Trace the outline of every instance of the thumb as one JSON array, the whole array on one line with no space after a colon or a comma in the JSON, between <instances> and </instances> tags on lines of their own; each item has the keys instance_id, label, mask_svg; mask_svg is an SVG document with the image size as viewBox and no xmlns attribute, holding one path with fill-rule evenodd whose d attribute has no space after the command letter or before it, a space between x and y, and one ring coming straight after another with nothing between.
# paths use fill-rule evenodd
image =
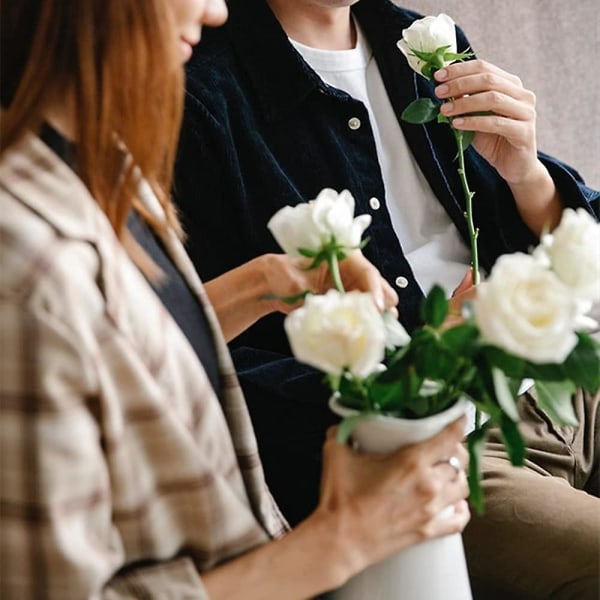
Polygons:
<instances>
[{"instance_id":1,"label":"thumb","mask_svg":"<svg viewBox=\"0 0 600 600\"><path fill-rule=\"evenodd\" d=\"M454 290L452 293L452 297L456 296L467 291L468 290L473 287L473 283L472 278L473 271L472 267L469 267L466 272L458 286Z\"/></svg>"}]
</instances>

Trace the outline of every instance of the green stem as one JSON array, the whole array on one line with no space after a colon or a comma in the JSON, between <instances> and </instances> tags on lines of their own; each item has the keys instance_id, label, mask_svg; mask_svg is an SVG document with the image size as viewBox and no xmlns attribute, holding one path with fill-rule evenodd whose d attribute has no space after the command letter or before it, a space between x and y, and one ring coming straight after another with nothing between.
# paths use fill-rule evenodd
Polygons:
<instances>
[{"instance_id":1,"label":"green stem","mask_svg":"<svg viewBox=\"0 0 600 600\"><path fill-rule=\"evenodd\" d=\"M327 261L332 279L335 287L339 292L344 293L345 291L342 281L339 269L339 263L337 253L334 249L334 251L330 252L328 256Z\"/></svg>"},{"instance_id":2,"label":"green stem","mask_svg":"<svg viewBox=\"0 0 600 600\"><path fill-rule=\"evenodd\" d=\"M470 241L472 261L472 279L473 285L479 284L479 266L477 241L479 230L475 228L473 218L473 210L472 203L474 192L470 191L466 175L464 157L463 132L453 128L457 144L458 152L459 167L458 172L465 197L466 203L466 208L465 217L467 222Z\"/></svg>"}]
</instances>

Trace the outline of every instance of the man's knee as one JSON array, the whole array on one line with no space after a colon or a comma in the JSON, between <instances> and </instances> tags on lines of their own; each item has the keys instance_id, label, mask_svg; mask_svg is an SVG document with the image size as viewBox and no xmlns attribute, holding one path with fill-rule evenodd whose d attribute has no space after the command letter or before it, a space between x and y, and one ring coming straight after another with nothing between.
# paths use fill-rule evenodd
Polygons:
<instances>
[{"instance_id":1,"label":"man's knee","mask_svg":"<svg viewBox=\"0 0 600 600\"><path fill-rule=\"evenodd\" d=\"M467 560L475 597L487 600L498 598L525 599L546 598L591 598L598 600L598 567L600 563L600 500L572 487L562 479L541 475L526 468L514 468L504 459L487 457L485 461L483 486L486 499L486 513L482 516L474 515L463 535Z\"/></svg>"}]
</instances>

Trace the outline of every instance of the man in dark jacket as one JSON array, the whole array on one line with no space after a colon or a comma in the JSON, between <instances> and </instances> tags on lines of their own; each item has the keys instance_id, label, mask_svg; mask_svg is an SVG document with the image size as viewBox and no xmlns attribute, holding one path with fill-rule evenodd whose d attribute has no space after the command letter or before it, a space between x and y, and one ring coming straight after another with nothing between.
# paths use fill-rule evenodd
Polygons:
<instances>
[{"instance_id":1,"label":"man in dark jacket","mask_svg":"<svg viewBox=\"0 0 600 600\"><path fill-rule=\"evenodd\" d=\"M463 190L457 173L455 139L447 124L408 125L399 118L404 108L418 96L444 102L445 115L491 111L494 115L467 117L459 127L477 132L472 146L466 150L466 171L475 196L474 219L479 229L480 263L488 271L500 254L529 250L546 224L557 225L563 207L583 207L597 214L600 193L585 186L574 169L536 150L534 96L512 75L479 60L450 66L434 84L415 74L396 45L404 30L420 15L397 7L387 0L230 0L230 20L222 29L208 32L188 65L186 109L174 189L189 237L189 250L203 279L208 280L259 255L280 251L265 224L279 208L312 199L325 187L350 190L357 202L356 214L369 213L373 219L364 253L399 292L399 317L409 330L418 325L419 300L435 281L453 290L469 266L469 255ZM596 516L600 504L593 492L594 437L597 433L598 398L574 398L581 426L566 433L552 428L530 394L521 398L522 426L530 452L526 469L510 468L495 437L489 441L485 462L486 516L473 519L464 536L474 592L484 598L596 597L600 531ZM293 525L308 515L317 502L320 471L320 452L326 428L336 420L327 407L328 390L318 372L293 360L282 325L283 315L269 315L232 342L231 348L254 422L269 485L284 513ZM469 48L464 35L457 31L459 51Z\"/></svg>"}]
</instances>

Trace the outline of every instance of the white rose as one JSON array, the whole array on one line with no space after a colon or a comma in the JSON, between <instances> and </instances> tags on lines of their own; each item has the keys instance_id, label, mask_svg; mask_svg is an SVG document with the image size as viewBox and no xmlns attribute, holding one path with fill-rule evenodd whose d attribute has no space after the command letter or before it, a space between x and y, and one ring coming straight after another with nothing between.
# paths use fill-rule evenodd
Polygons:
<instances>
[{"instance_id":1,"label":"white rose","mask_svg":"<svg viewBox=\"0 0 600 600\"><path fill-rule=\"evenodd\" d=\"M284 325L293 353L298 360L315 367L329 374L341 374L345 368L358 377L365 377L376 370L384 357L386 338L386 332L383 320L370 294L358 292L341 293L335 290L329 290L326 294L308 296L303 306L293 311L286 317Z\"/></svg>"},{"instance_id":2,"label":"white rose","mask_svg":"<svg viewBox=\"0 0 600 600\"><path fill-rule=\"evenodd\" d=\"M410 343L411 339L403 325L399 322L394 314L390 311L384 311L382 315L386 333L386 347L391 350L396 348L405 346Z\"/></svg>"},{"instance_id":3,"label":"white rose","mask_svg":"<svg viewBox=\"0 0 600 600\"><path fill-rule=\"evenodd\" d=\"M338 194L334 189L325 188L319 194L317 198L307 203L302 203L293 207L287 206L279 210L269 221L267 226L283 250L290 255L300 256L299 248L311 250L317 252L334 238L338 246L349 249L359 247L364 230L371 224L371 215L363 215L354 218L355 201L349 191L345 190Z\"/></svg>"},{"instance_id":4,"label":"white rose","mask_svg":"<svg viewBox=\"0 0 600 600\"><path fill-rule=\"evenodd\" d=\"M406 29L402 30L402 39L397 42L398 47L407 59L412 69L421 74L426 63L414 55L413 50L430 53L434 52L439 48L448 46L446 51L450 53L457 53L457 48L455 24L452 18L442 13L436 17L428 16L414 22ZM444 61L444 66L451 64L452 60Z\"/></svg>"},{"instance_id":5,"label":"white rose","mask_svg":"<svg viewBox=\"0 0 600 600\"><path fill-rule=\"evenodd\" d=\"M595 302L600 301L600 224L583 208L575 210L565 208L559 225L552 233L542 237L541 247L548 257L551 267L560 279L569 287L570 291L580 299Z\"/></svg>"},{"instance_id":6,"label":"white rose","mask_svg":"<svg viewBox=\"0 0 600 600\"><path fill-rule=\"evenodd\" d=\"M317 225L324 233L335 237L337 244L346 248L356 248L360 243L364 232L371 222L371 216L366 214L354 218L355 203L354 198L347 189L338 194L334 190L325 188L312 203L314 220Z\"/></svg>"},{"instance_id":7,"label":"white rose","mask_svg":"<svg viewBox=\"0 0 600 600\"><path fill-rule=\"evenodd\" d=\"M295 206L285 206L272 216L267 225L280 247L288 254L294 256L301 256L297 249L301 248L317 251L322 245L324 240L322 239L321 232L315 227L312 214L313 212L310 203L302 203Z\"/></svg>"},{"instance_id":8,"label":"white rose","mask_svg":"<svg viewBox=\"0 0 600 600\"><path fill-rule=\"evenodd\" d=\"M484 338L489 342L516 356L538 363L562 363L576 345L577 338L573 330L578 313L577 303L570 291L554 273L529 254L516 253L499 257L488 280L478 286L476 298L473 302L473 309L476 322Z\"/></svg>"}]
</instances>

